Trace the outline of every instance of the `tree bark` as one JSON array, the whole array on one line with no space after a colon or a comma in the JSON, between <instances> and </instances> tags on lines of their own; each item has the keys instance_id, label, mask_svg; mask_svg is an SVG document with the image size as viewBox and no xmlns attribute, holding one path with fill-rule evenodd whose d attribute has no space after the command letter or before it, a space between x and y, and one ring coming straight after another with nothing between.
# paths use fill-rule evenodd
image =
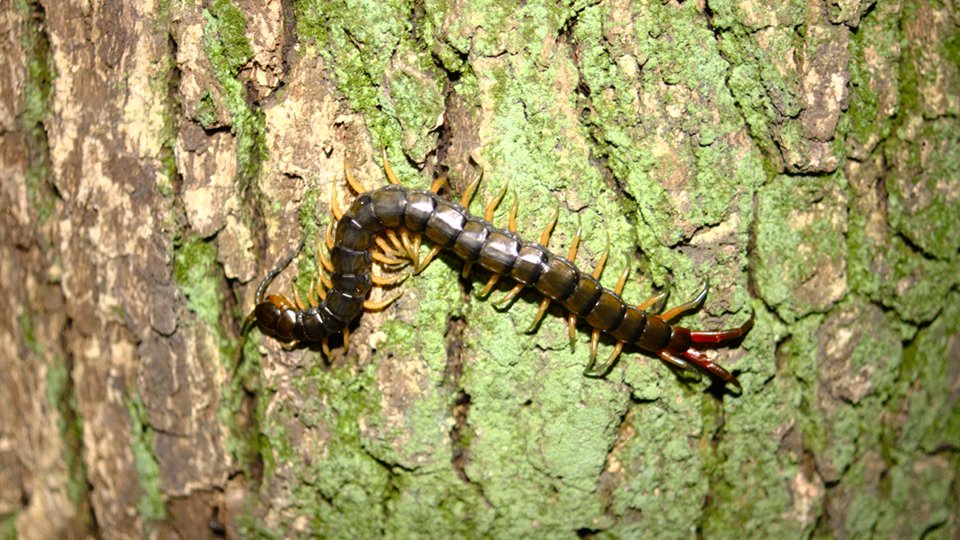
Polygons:
<instances>
[{"instance_id":1,"label":"tree bark","mask_svg":"<svg viewBox=\"0 0 960 540\"><path fill-rule=\"evenodd\" d=\"M620 1L491 3L440 2L346 3L309 0L99 1L0 0L0 293L7 303L0 318L0 516L5 537L437 537L714 536L960 537L960 127L960 8L951 1ZM672 290L671 306L686 300L708 279L711 287L705 308L684 325L703 329L730 328L756 313L756 325L739 348L716 351L744 386L739 396L633 349L602 379L586 378L590 334L582 324L571 352L563 313L554 306L535 333L524 333L541 301L529 290L506 308L479 293L489 274L476 270L465 280L458 259L444 255L395 291L375 289L374 298L405 294L384 311L365 314L327 359L318 348L286 349L255 331L240 335L259 280L305 238L305 248L270 290L308 293L331 212L331 192L347 205L344 162L368 188L385 184L381 148L405 185L422 189L443 175L455 199L478 174L484 177L473 213L510 184L494 221L503 226L516 199L520 236L534 241L556 207L560 218L549 246L564 254L579 226L584 233L576 263L590 270L609 244L608 288L625 267L633 273L623 297L636 304L659 288ZM614 344L601 340L601 360Z\"/></svg>"}]
</instances>

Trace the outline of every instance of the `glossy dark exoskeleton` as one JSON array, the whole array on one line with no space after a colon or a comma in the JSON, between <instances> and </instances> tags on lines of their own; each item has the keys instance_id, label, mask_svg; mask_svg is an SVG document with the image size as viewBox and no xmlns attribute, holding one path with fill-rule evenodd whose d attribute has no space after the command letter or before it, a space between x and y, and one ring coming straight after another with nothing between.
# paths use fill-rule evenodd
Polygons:
<instances>
[{"instance_id":1,"label":"glossy dark exoskeleton","mask_svg":"<svg viewBox=\"0 0 960 540\"><path fill-rule=\"evenodd\" d=\"M487 221L472 215L461 205L444 199L430 191L406 189L398 184L359 194L337 225L330 254L333 270L330 281L333 285L320 305L301 310L281 296L264 297L266 286L291 259L286 260L266 277L257 292L255 310L251 317L264 334L284 342L304 342L319 341L343 330L361 314L365 298L371 287L371 247L377 234L387 229L404 229L412 233L421 233L427 240L452 252L467 263L477 264L496 274L509 277L524 286L533 288L597 330L610 334L616 340L655 354L683 368L689 362L724 381L739 386L733 375L707 358L702 350L704 346L728 343L745 335L752 326L753 317L741 326L731 330L699 332L670 324L671 320L700 307L706 296L706 288L691 302L670 310L670 315L649 314L623 301L618 293L604 288L595 277L580 270L569 259L552 253L543 245L523 241L512 231L496 227ZM592 374L601 374L610 368L608 364Z\"/></svg>"}]
</instances>

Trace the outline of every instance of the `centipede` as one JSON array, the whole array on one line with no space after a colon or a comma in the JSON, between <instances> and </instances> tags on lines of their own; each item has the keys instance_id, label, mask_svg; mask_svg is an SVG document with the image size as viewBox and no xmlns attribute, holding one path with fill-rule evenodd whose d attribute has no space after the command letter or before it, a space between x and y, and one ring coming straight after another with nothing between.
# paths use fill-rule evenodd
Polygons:
<instances>
[{"instance_id":1,"label":"centipede","mask_svg":"<svg viewBox=\"0 0 960 540\"><path fill-rule=\"evenodd\" d=\"M505 185L486 206L482 217L471 214L468 209L481 178L469 183L458 204L439 195L446 181L438 178L428 190L403 187L383 151L383 162L388 185L368 191L352 174L348 163L343 163L346 182L357 195L347 210L342 210L333 192L330 207L335 218L322 237L329 255L318 249L318 279L312 283L305 301L295 288L290 299L282 294L266 294L271 283L301 250L303 243L264 277L255 292L255 306L245 321L243 332L254 325L262 334L280 342L286 348L318 343L329 358L329 338L342 333L344 348L349 347L349 328L366 311L384 310L403 293L378 303L367 298L373 286L391 287L424 270L442 250L452 253L463 262L462 276L466 279L477 264L491 273L479 296L487 296L502 279L512 280L513 286L497 304L505 306L525 290L534 290L542 297L529 333L537 329L552 303L562 306L572 348L576 339L578 322L583 321L590 329L590 358L583 375L598 378L606 376L627 346L657 357L680 370L694 368L738 393L743 390L736 376L709 357L707 349L735 346L750 330L755 322L752 309L748 320L735 329L696 331L673 323L703 307L709 290L707 282L693 299L663 312L668 293L661 292L634 306L621 297L629 271L629 264L612 290L599 282L609 251L609 243L592 272L582 270L574 263L581 234L579 227L565 256L553 253L547 247L559 213L557 209L535 243L522 240L516 230L517 202L511 208L506 229L493 225L494 213L506 193ZM616 342L607 361L596 362L598 342L602 334ZM393 272L391 276L373 274L374 263ZM423 240L432 245L424 257L420 257ZM399 271L408 264L413 271Z\"/></svg>"}]
</instances>

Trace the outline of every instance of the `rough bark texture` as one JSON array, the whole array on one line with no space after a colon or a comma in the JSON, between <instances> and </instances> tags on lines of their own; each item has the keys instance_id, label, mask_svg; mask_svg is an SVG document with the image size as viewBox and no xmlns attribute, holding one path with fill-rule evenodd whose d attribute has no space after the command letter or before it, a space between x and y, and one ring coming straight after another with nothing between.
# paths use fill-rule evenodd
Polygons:
<instances>
[{"instance_id":1,"label":"rough bark texture","mask_svg":"<svg viewBox=\"0 0 960 540\"><path fill-rule=\"evenodd\" d=\"M539 2L240 0L0 0L0 386L0 529L5 537L402 537L414 534L491 536L738 537L960 537L960 119L960 5L922 0L752 0ZM551 245L563 252L579 222L586 232L577 262L589 268L610 239L609 286L626 263L635 271L625 296L636 302L663 286L683 301L708 277L713 288L704 311L687 322L695 328L733 327L755 309L758 323L740 348L718 353L744 384L743 396L734 396L633 350L604 381L585 378L588 333L571 353L559 311L551 313L535 334L524 334L540 299L528 293L504 311L477 295L483 272L463 281L457 260L444 257L402 286L406 294L384 313L367 314L329 361L312 349L286 350L255 332L238 337L258 279L306 235L308 247L275 286L306 291L316 271L316 240L330 220L329 192L342 187L345 158L369 187L383 184L381 147L408 186L422 187L444 174L456 194L481 171L485 179L474 211L507 181L519 200L520 232L533 239L558 204L561 218Z\"/></svg>"}]
</instances>

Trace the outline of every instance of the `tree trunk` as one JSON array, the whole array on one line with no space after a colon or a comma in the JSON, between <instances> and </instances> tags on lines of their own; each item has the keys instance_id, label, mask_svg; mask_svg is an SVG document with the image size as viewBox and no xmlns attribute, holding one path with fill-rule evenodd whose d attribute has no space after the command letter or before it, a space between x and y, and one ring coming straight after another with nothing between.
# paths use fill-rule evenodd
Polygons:
<instances>
[{"instance_id":1,"label":"tree trunk","mask_svg":"<svg viewBox=\"0 0 960 540\"><path fill-rule=\"evenodd\" d=\"M345 3L308 0L100 1L0 0L0 168L0 293L7 304L0 317L0 516L5 537L407 537L743 536L959 537L960 533L960 218L960 6L922 1L640 1L477 3ZM636 304L659 288L673 291L670 307L687 300L709 279L706 307L683 324L704 330L738 326L754 311L757 323L739 348L717 350L716 359L740 377L742 396L631 349L603 380L584 377L591 335L582 323L571 352L563 312L554 306L535 333L525 333L541 301L531 290L503 309L494 304L511 282L483 297L484 270L461 279L462 262L446 254L397 289L373 290L374 300L405 293L393 306L364 316L327 359L318 348L285 349L256 330L240 335L260 278L306 238L305 248L270 290L309 295L334 193L348 205L344 161L368 188L384 185L382 148L405 186L423 188L445 175L451 199L482 173L474 214L509 183L494 221L503 227L516 199L519 235L532 241L559 207L551 250L565 254L579 225L585 234L575 261L589 272L609 244L608 288L625 267L633 272L623 297ZM601 361L614 345L601 339Z\"/></svg>"}]
</instances>

